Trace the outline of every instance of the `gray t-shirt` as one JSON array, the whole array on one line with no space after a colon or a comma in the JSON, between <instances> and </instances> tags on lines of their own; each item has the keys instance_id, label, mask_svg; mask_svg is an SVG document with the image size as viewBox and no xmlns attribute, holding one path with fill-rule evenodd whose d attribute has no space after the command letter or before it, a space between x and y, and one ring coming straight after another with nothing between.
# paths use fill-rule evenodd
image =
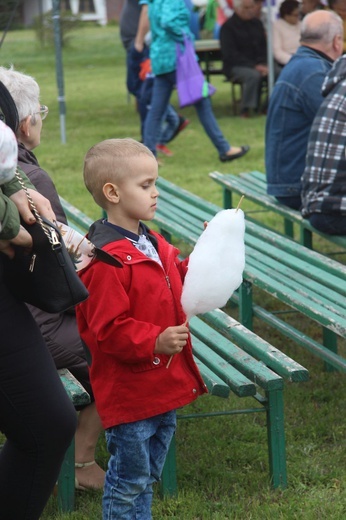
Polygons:
<instances>
[{"instance_id":1,"label":"gray t-shirt","mask_svg":"<svg viewBox=\"0 0 346 520\"><path fill-rule=\"evenodd\" d=\"M120 36L124 47L127 51L129 49L136 35L140 16L141 11L141 7L138 0L126 0L123 7L120 18Z\"/></svg>"}]
</instances>

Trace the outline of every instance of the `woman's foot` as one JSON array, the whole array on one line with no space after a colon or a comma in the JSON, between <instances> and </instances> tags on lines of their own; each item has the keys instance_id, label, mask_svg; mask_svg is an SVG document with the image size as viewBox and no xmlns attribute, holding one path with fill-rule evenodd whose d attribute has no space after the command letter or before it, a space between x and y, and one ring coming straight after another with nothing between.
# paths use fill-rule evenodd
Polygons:
<instances>
[{"instance_id":1,"label":"woman's foot","mask_svg":"<svg viewBox=\"0 0 346 520\"><path fill-rule=\"evenodd\" d=\"M84 490L93 489L99 490L104 488L105 473L99 465L94 461L83 463L75 463L75 485L76 489Z\"/></svg>"},{"instance_id":2,"label":"woman's foot","mask_svg":"<svg viewBox=\"0 0 346 520\"><path fill-rule=\"evenodd\" d=\"M250 149L251 148L247 145L243 145L245 146L237 147L231 147L227 153L222 155L219 157L222 162L230 161L241 157L245 155Z\"/></svg>"}]
</instances>

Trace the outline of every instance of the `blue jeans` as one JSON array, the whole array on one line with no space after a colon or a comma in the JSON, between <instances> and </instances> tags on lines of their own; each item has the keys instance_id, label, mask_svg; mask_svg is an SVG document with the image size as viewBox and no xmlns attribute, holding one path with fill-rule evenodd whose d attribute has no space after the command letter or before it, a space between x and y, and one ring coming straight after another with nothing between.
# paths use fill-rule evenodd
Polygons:
<instances>
[{"instance_id":1,"label":"blue jeans","mask_svg":"<svg viewBox=\"0 0 346 520\"><path fill-rule=\"evenodd\" d=\"M160 127L160 123L168 105L172 91L176 83L176 72L174 71L169 73L155 76L154 82L151 108L146 118L144 130L144 143L156 156L156 145L159 141ZM213 112L209 96L203 99L194 105L196 109L199 119L205 131L220 155L226 154L230 148L230 144L224 137L219 127Z\"/></svg>"},{"instance_id":2,"label":"blue jeans","mask_svg":"<svg viewBox=\"0 0 346 520\"><path fill-rule=\"evenodd\" d=\"M123 424L106 430L106 438L108 451L111 455L106 474L103 499L103 520L148 520L152 518L151 512L152 496L152 483L159 481L171 440L176 428L176 412L174 410L160 415L132 423Z\"/></svg>"},{"instance_id":3,"label":"blue jeans","mask_svg":"<svg viewBox=\"0 0 346 520\"><path fill-rule=\"evenodd\" d=\"M127 72L126 83L128 91L138 99L140 98L140 96L142 85L142 81L139 76L141 63L144 59L148 57L148 50L146 46L142 52L138 52L132 43L130 48L127 52Z\"/></svg>"},{"instance_id":4,"label":"blue jeans","mask_svg":"<svg viewBox=\"0 0 346 520\"><path fill-rule=\"evenodd\" d=\"M161 130L159 138L159 143L165 144L171 141L176 133L179 126L180 122L179 116L175 110L172 105L168 105L167 109L164 116L164 119L162 123Z\"/></svg>"},{"instance_id":5,"label":"blue jeans","mask_svg":"<svg viewBox=\"0 0 346 520\"><path fill-rule=\"evenodd\" d=\"M166 109L162 117L160 126L161 130L158 137L158 143L165 144L172 140L180 124L180 120L179 116L171 104L169 104ZM154 81L154 77L150 76L143 82L139 102L139 107L142 123L143 125L150 110L152 105L152 98Z\"/></svg>"}]
</instances>

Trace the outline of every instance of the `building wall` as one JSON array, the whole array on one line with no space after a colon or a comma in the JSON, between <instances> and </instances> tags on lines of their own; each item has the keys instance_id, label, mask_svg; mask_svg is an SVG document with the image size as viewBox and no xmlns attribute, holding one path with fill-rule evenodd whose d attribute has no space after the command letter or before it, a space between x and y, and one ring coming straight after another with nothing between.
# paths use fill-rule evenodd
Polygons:
<instances>
[{"instance_id":1,"label":"building wall","mask_svg":"<svg viewBox=\"0 0 346 520\"><path fill-rule=\"evenodd\" d=\"M115 20L119 20L121 10L125 0L93 0L94 6L94 12L81 12L82 3L78 0L70 0L67 2L61 0L61 8L69 4L73 13L80 13L82 17L85 21L98 21L101 25L105 25L108 21ZM53 5L52 0L24 0L23 5L23 22L25 26L31 26L34 17L51 10ZM84 1L84 5L88 4Z\"/></svg>"}]
</instances>

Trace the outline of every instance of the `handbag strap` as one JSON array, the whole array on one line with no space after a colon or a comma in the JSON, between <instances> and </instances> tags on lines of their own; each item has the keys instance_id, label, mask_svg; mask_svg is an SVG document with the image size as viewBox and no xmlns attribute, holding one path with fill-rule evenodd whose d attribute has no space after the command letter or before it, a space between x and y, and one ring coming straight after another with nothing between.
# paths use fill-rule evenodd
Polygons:
<instances>
[{"instance_id":1,"label":"handbag strap","mask_svg":"<svg viewBox=\"0 0 346 520\"><path fill-rule=\"evenodd\" d=\"M23 180L17 169L16 170L15 175L20 185L24 191L27 197L30 206L33 212L43 231L47 237L49 241L53 248L58 243L60 243L57 236L53 238L51 234L49 232L44 224L42 219L30 194L28 189Z\"/></svg>"},{"instance_id":2,"label":"handbag strap","mask_svg":"<svg viewBox=\"0 0 346 520\"><path fill-rule=\"evenodd\" d=\"M178 57L180 57L184 55L189 41L191 41L186 34L185 32L183 35L183 42L177 42L176 45L176 52ZM184 48L184 52L182 52L182 47Z\"/></svg>"}]
</instances>

